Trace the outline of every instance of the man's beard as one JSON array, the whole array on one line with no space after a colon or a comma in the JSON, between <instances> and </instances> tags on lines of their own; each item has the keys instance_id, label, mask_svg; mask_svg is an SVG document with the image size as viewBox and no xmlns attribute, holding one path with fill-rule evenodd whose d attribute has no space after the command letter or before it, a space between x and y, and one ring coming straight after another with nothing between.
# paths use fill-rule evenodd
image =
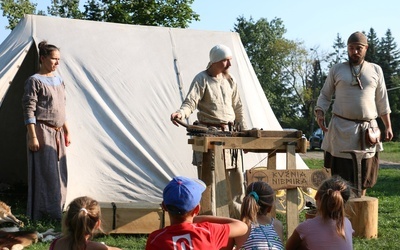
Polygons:
<instances>
[{"instance_id":1,"label":"man's beard","mask_svg":"<svg viewBox=\"0 0 400 250\"><path fill-rule=\"evenodd\" d=\"M229 72L229 67L227 67L225 68L224 69L222 72L225 74L228 74Z\"/></svg>"},{"instance_id":2,"label":"man's beard","mask_svg":"<svg viewBox=\"0 0 400 250\"><path fill-rule=\"evenodd\" d=\"M364 57L362 56L356 57L358 56L353 55L353 57L351 57L348 53L349 62L354 65L358 65L362 63L364 59Z\"/></svg>"}]
</instances>

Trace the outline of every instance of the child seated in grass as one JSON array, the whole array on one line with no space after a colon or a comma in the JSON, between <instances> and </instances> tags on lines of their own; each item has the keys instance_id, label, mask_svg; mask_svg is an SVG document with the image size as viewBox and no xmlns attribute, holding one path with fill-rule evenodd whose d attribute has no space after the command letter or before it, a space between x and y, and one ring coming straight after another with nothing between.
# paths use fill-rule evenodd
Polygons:
<instances>
[{"instance_id":1,"label":"child seated in grass","mask_svg":"<svg viewBox=\"0 0 400 250\"><path fill-rule=\"evenodd\" d=\"M101 210L98 202L90 197L85 196L83 197L79 197L73 200L69 205L65 216L63 220L63 236L54 240L51 244L49 250L70 250L72 249L77 250L119 250L121 248L111 247L99 242L91 241L92 238L97 230L101 230Z\"/></svg>"},{"instance_id":2,"label":"child seated in grass","mask_svg":"<svg viewBox=\"0 0 400 250\"><path fill-rule=\"evenodd\" d=\"M258 181L259 182L254 182L249 185L246 190L246 195L243 200L241 208L241 220L247 224L248 228L247 233L243 236L238 238L236 244L236 249L252 250L253 249L264 249L283 250L284 246L282 242L283 236L283 225L277 218L272 217L270 213L275 201L274 196L274 191L266 182Z\"/></svg>"},{"instance_id":3,"label":"child seated in grass","mask_svg":"<svg viewBox=\"0 0 400 250\"><path fill-rule=\"evenodd\" d=\"M238 220L224 217L199 215L200 209L200 202L202 194L206 187L204 183L200 180L179 176L181 177L174 177L164 189L162 206L164 210L168 212L171 225L153 232L148 237L146 246L146 250L200 249L210 250L214 249L225 249L234 238L244 235L247 230L246 224Z\"/></svg>"},{"instance_id":4,"label":"child seated in grass","mask_svg":"<svg viewBox=\"0 0 400 250\"><path fill-rule=\"evenodd\" d=\"M317 213L316 217L307 220L299 224L287 241L286 246L286 250L305 249L313 249L332 250L336 249L345 250L353 250L352 237L353 231L351 223L347 217L345 217L345 205L349 198L351 193L350 188L345 180L338 176L333 176L323 182L317 191L315 198L317 209Z\"/></svg>"}]
</instances>

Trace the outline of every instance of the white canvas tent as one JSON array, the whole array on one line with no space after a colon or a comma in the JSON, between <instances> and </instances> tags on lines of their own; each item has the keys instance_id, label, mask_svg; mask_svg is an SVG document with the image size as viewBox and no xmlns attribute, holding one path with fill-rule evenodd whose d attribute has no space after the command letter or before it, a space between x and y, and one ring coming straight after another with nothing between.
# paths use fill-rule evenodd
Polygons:
<instances>
[{"instance_id":1,"label":"white canvas tent","mask_svg":"<svg viewBox=\"0 0 400 250\"><path fill-rule=\"evenodd\" d=\"M196 168L191 165L192 150L184 128L173 126L169 118L171 113L177 109L185 96L193 77L207 66L209 50L216 44L224 44L230 47L234 54L231 71L237 80L249 127L267 130L281 130L280 125L273 113L258 81L237 33L141 26L26 15L0 46L0 171L0 182L14 183L25 182L27 177L25 131L22 117L21 98L25 79L37 71L37 45L42 39L61 48L61 62L57 72L65 81L67 93L67 112L72 141L67 153L69 172L68 200L83 195L89 195L102 202L149 202L158 204L161 200L162 190L171 177L177 175L196 176ZM267 160L263 154L249 153L244 156L245 167L266 166ZM285 168L285 155L278 155L278 168ZM297 168L307 168L298 155ZM188 122L192 123L197 118L194 113Z\"/></svg>"}]
</instances>

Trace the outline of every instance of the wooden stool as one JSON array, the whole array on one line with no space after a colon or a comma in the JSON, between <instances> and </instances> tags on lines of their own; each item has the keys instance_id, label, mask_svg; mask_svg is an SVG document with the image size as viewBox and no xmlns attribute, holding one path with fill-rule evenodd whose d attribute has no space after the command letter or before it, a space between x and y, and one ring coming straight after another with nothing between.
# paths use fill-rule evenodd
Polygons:
<instances>
[{"instance_id":1,"label":"wooden stool","mask_svg":"<svg viewBox=\"0 0 400 250\"><path fill-rule=\"evenodd\" d=\"M364 196L360 198L353 198L348 200L346 208L346 215L349 219L355 232L354 236L368 239L371 238L377 238L378 232L378 199L374 197Z\"/></svg>"}]
</instances>

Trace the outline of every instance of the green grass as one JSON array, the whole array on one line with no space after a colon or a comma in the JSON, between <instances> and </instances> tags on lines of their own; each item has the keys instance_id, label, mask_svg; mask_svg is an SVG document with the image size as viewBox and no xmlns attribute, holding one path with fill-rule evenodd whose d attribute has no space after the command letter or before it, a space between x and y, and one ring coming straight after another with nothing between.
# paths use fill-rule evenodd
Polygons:
<instances>
[{"instance_id":1,"label":"green grass","mask_svg":"<svg viewBox=\"0 0 400 250\"><path fill-rule=\"evenodd\" d=\"M380 153L380 157L382 160L399 163L400 165L400 142L384 142L383 145L384 150L381 152Z\"/></svg>"},{"instance_id":2,"label":"green grass","mask_svg":"<svg viewBox=\"0 0 400 250\"><path fill-rule=\"evenodd\" d=\"M399 249L398 243L400 238L400 214L398 211L398 204L400 204L400 187L399 183L400 179L400 169L389 168L387 169L380 169L377 184L366 192L368 196L379 198L378 239L369 239L353 238L354 250L385 249ZM26 198L23 190L10 190L6 193L0 193L0 200L4 201L12 206L13 213L26 224L26 229L34 229L43 232L50 228L60 231L60 225L54 222L45 220L34 223L24 216L25 202ZM129 250L144 249L147 237L146 235L108 235L95 237L95 241L104 242L108 245L114 246ZM396 142L388 142L384 144L384 150L380 155L382 160L400 163L400 143ZM323 160L313 159L304 159L305 163L312 169L317 169L323 167ZM33 250L48 250L50 243L40 243L40 242L31 246L26 249ZM286 216L282 214L277 214L277 217L285 224ZM300 221L304 221L304 210L299 217Z\"/></svg>"}]
</instances>

